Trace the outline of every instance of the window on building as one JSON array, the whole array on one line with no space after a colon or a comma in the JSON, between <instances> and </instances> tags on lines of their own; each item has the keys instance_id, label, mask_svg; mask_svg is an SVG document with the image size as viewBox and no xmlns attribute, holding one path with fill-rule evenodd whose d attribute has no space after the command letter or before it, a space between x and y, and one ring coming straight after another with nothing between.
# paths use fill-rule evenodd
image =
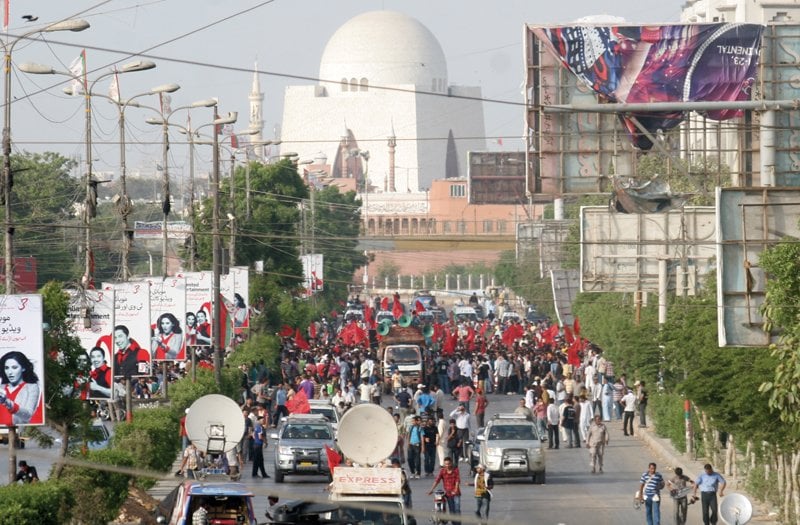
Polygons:
<instances>
[{"instance_id":1,"label":"window on building","mask_svg":"<svg viewBox=\"0 0 800 525\"><path fill-rule=\"evenodd\" d=\"M498 220L497 223L497 231L500 232L506 232L507 226L507 221L503 220Z\"/></svg>"},{"instance_id":2,"label":"window on building","mask_svg":"<svg viewBox=\"0 0 800 525\"><path fill-rule=\"evenodd\" d=\"M360 90L363 91L368 91L369 83L368 84L368 79L364 77L365 78L361 78L360 83Z\"/></svg>"},{"instance_id":3,"label":"window on building","mask_svg":"<svg viewBox=\"0 0 800 525\"><path fill-rule=\"evenodd\" d=\"M461 220L463 221L458 221L457 225L458 233L465 234L466 232L466 221Z\"/></svg>"},{"instance_id":4,"label":"window on building","mask_svg":"<svg viewBox=\"0 0 800 525\"><path fill-rule=\"evenodd\" d=\"M483 223L483 232L486 233L492 233L493 225L493 221L491 220L484 220Z\"/></svg>"},{"instance_id":5,"label":"window on building","mask_svg":"<svg viewBox=\"0 0 800 525\"><path fill-rule=\"evenodd\" d=\"M340 84L342 93L348 91L349 87L349 83L347 79L346 78L342 78Z\"/></svg>"},{"instance_id":6,"label":"window on building","mask_svg":"<svg viewBox=\"0 0 800 525\"><path fill-rule=\"evenodd\" d=\"M355 78L351 78L350 81L350 91L358 91L359 87L359 83L357 79Z\"/></svg>"},{"instance_id":7,"label":"window on building","mask_svg":"<svg viewBox=\"0 0 800 525\"><path fill-rule=\"evenodd\" d=\"M444 221L442 222L443 228L443 233L451 233L451 222L449 221Z\"/></svg>"},{"instance_id":8,"label":"window on building","mask_svg":"<svg viewBox=\"0 0 800 525\"><path fill-rule=\"evenodd\" d=\"M450 187L450 197L466 197L466 184L452 184Z\"/></svg>"}]
</instances>

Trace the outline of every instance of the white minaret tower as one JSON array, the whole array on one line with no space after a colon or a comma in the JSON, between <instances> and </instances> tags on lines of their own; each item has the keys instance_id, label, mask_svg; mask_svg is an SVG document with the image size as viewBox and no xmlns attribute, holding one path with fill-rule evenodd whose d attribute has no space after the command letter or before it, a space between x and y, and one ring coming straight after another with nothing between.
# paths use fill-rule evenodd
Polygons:
<instances>
[{"instance_id":1,"label":"white minaret tower","mask_svg":"<svg viewBox=\"0 0 800 525\"><path fill-rule=\"evenodd\" d=\"M264 124L263 120L262 103L265 95L261 91L257 62L256 60L254 67L254 72L251 93L249 94L250 110L249 129L254 130L258 130L258 133L249 137L250 142L256 143L263 141L262 134ZM264 161L264 145L259 145L254 148L254 153L257 159Z\"/></svg>"}]
</instances>

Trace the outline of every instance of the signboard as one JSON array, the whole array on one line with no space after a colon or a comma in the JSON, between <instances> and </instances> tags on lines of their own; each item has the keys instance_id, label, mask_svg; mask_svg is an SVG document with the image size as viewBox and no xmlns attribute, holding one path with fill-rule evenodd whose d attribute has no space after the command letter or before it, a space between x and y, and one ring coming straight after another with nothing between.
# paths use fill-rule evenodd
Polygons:
<instances>
[{"instance_id":1,"label":"signboard","mask_svg":"<svg viewBox=\"0 0 800 525\"><path fill-rule=\"evenodd\" d=\"M45 410L43 395L45 388L43 321L43 303L40 295L2 295L0 299L0 377L2 377L2 392L6 399L0 406L0 426L25 425L35 426L44 424ZM10 403L12 408L7 408Z\"/></svg>"},{"instance_id":2,"label":"signboard","mask_svg":"<svg viewBox=\"0 0 800 525\"><path fill-rule=\"evenodd\" d=\"M213 337L212 309L213 277L212 272L187 272L179 275L185 277L186 287L186 312L185 322L186 342L187 346L200 346L207 347L212 345Z\"/></svg>"},{"instance_id":3,"label":"signboard","mask_svg":"<svg viewBox=\"0 0 800 525\"><path fill-rule=\"evenodd\" d=\"M527 203L525 183L525 152L479 152L469 151L468 156L468 172L469 204L523 204Z\"/></svg>"},{"instance_id":4,"label":"signboard","mask_svg":"<svg viewBox=\"0 0 800 525\"><path fill-rule=\"evenodd\" d=\"M718 337L720 346L766 346L776 340L774 334L763 332L763 319L760 314L760 307L764 299L766 277L762 269L758 267L759 255L765 249L776 244L786 236L800 237L800 229L797 219L800 215L800 189L782 188L726 188L717 190L717 205L716 210L718 223L716 235L718 267L717 290L718 318Z\"/></svg>"},{"instance_id":5,"label":"signboard","mask_svg":"<svg viewBox=\"0 0 800 525\"><path fill-rule=\"evenodd\" d=\"M713 270L716 265L716 221L714 208L708 207L688 207L666 213L654 214L621 214L613 212L606 207L581 207L581 250L580 267L582 292L626 292L645 291L658 292L659 272L659 260L668 260L668 288L678 291L678 295L692 295L695 291L697 279Z\"/></svg>"},{"instance_id":6,"label":"signboard","mask_svg":"<svg viewBox=\"0 0 800 525\"><path fill-rule=\"evenodd\" d=\"M115 323L113 339L114 343L114 376L117 381L128 378L146 376L150 376L152 368L150 349L151 332L150 321L150 296L149 283L144 281L117 283L103 283L102 288L114 292L114 306Z\"/></svg>"},{"instance_id":7,"label":"signboard","mask_svg":"<svg viewBox=\"0 0 800 525\"><path fill-rule=\"evenodd\" d=\"M143 221L134 221L134 238L145 240L150 239L155 240L159 240L163 238L162 229L163 225L163 221L153 221L149 222ZM191 225L183 221L172 221L167 223L167 235L169 239L181 240L185 240L191 232Z\"/></svg>"},{"instance_id":8,"label":"signboard","mask_svg":"<svg viewBox=\"0 0 800 525\"><path fill-rule=\"evenodd\" d=\"M185 279L181 277L168 277L162 280L150 280L150 295L152 336L150 342L150 348L153 361L177 360L181 361L186 359L186 345L183 320L186 312L186 293Z\"/></svg>"},{"instance_id":9,"label":"signboard","mask_svg":"<svg viewBox=\"0 0 800 525\"><path fill-rule=\"evenodd\" d=\"M323 291L324 287L324 277L323 254L309 254L300 256L303 268L305 294L308 296Z\"/></svg>"},{"instance_id":10,"label":"signboard","mask_svg":"<svg viewBox=\"0 0 800 525\"><path fill-rule=\"evenodd\" d=\"M70 290L69 316L72 326L72 330L86 352L90 368L88 377L78 376L75 383L79 388L81 399L110 400L115 398L114 391L113 369L115 312L115 299L114 290L91 290Z\"/></svg>"},{"instance_id":11,"label":"signboard","mask_svg":"<svg viewBox=\"0 0 800 525\"><path fill-rule=\"evenodd\" d=\"M249 271L248 267L232 267L230 271L234 279L234 299L232 304L229 308L229 314L232 319L235 334L239 334L247 330L250 325L250 310L247 303L249 296Z\"/></svg>"},{"instance_id":12,"label":"signboard","mask_svg":"<svg viewBox=\"0 0 800 525\"><path fill-rule=\"evenodd\" d=\"M367 494L371 495L386 494L396 495L401 493L402 482L401 477L402 470L398 468L367 468L338 466L334 468L331 492L341 494Z\"/></svg>"}]
</instances>

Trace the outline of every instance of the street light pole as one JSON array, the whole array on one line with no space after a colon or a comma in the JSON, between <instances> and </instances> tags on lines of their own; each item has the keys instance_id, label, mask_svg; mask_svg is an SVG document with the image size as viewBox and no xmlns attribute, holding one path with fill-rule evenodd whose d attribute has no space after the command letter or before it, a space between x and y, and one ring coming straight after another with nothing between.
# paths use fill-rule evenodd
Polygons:
<instances>
[{"instance_id":1,"label":"street light pole","mask_svg":"<svg viewBox=\"0 0 800 525\"><path fill-rule=\"evenodd\" d=\"M95 79L88 85L83 85L85 104L86 161L87 171L85 180L86 192L86 200L84 204L83 223L85 231L85 267L82 282L85 289L93 288L93 256L91 248L91 225L90 221L96 211L92 207L96 205L96 188L97 182L93 181L92 174L93 161L92 156L91 111L91 96L97 96L93 92L95 86L99 81L112 75L148 70L156 67L152 61L135 61L122 66L119 71L114 71L102 74ZM28 63L20 65L19 69L25 73L36 74L48 74L63 75L82 82L81 78L72 73L58 71L49 66L39 64ZM71 90L67 91L74 94Z\"/></svg>"},{"instance_id":2,"label":"street light pole","mask_svg":"<svg viewBox=\"0 0 800 525\"><path fill-rule=\"evenodd\" d=\"M212 288L213 298L212 303L213 315L214 369L215 380L218 386L222 384L221 370L223 363L223 353L221 333L222 328L221 319L220 288L220 253L221 249L219 225L220 221L220 183L219 150L218 136L216 126L234 123L239 115L235 112L230 112L226 117L220 118L215 105L214 114L214 120L215 128L213 133L212 144L213 149L212 156L212 186L214 191L212 213L212 265L213 281Z\"/></svg>"},{"instance_id":3,"label":"street light pole","mask_svg":"<svg viewBox=\"0 0 800 525\"><path fill-rule=\"evenodd\" d=\"M4 121L2 135L3 163L2 186L0 193L0 203L4 205L4 220L5 224L4 247L5 294L14 294L15 290L14 278L15 274L13 239L15 229L12 222L13 217L11 211L13 176L10 157L12 148L11 137L11 77L12 55L13 49L18 42L38 33L65 31L79 32L91 27L87 21L79 19L71 19L55 23L26 33L10 42L4 42L0 40L4 53ZM13 483L16 477L16 443L17 437L16 426L8 426L8 472L9 484Z\"/></svg>"}]
</instances>

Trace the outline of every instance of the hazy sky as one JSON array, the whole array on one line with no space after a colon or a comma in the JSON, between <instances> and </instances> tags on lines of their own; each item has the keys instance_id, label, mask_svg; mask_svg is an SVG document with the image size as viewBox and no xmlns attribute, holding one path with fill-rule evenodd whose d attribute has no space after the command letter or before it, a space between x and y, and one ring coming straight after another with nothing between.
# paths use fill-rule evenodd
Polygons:
<instances>
[{"instance_id":1,"label":"hazy sky","mask_svg":"<svg viewBox=\"0 0 800 525\"><path fill-rule=\"evenodd\" d=\"M486 102L484 106L488 143L502 136L505 149L522 150L522 106L521 83L525 72L522 51L523 24L563 24L584 16L605 14L623 17L630 23L678 22L684 0L565 0L558 2L539 0L269 0L110 0L104 1L12 0L10 40L39 25L75 16L86 18L93 27L81 33L50 33L46 40L20 41L13 50L12 109L12 133L15 151L58 151L64 155L85 158L83 98L63 95L65 77L24 74L15 69L22 62L39 62L64 72L85 46L90 81L143 52L159 65L155 70L120 75L122 98L127 98L161 84L177 82L182 88L171 97L173 108L211 97L220 98L220 112L239 111L240 119L235 129L247 128L253 64L258 59L264 101L265 139L272 138L275 126L280 124L284 86L309 82L291 76L318 78L320 57L327 41L342 24L360 13L378 9L399 10L421 21L438 38L448 61L449 83L482 87L484 98L506 101L510 104ZM160 128L145 123L145 119L157 115L144 109L128 108L126 115L128 169L151 172L161 157ZM95 98L93 128L95 171L118 171L119 162L117 111L109 102ZM175 143L170 152L170 168L176 176L188 171L188 156L186 147ZM211 109L192 109L192 124L196 127L211 120ZM211 155L209 147L199 147L198 169L206 168ZM94 91L107 95L109 78L98 81ZM172 117L171 122L186 125L186 110ZM158 106L157 97L142 97L142 103ZM39 16L38 22L25 23L22 15ZM182 137L175 132L171 140L178 143Z\"/></svg>"}]
</instances>

